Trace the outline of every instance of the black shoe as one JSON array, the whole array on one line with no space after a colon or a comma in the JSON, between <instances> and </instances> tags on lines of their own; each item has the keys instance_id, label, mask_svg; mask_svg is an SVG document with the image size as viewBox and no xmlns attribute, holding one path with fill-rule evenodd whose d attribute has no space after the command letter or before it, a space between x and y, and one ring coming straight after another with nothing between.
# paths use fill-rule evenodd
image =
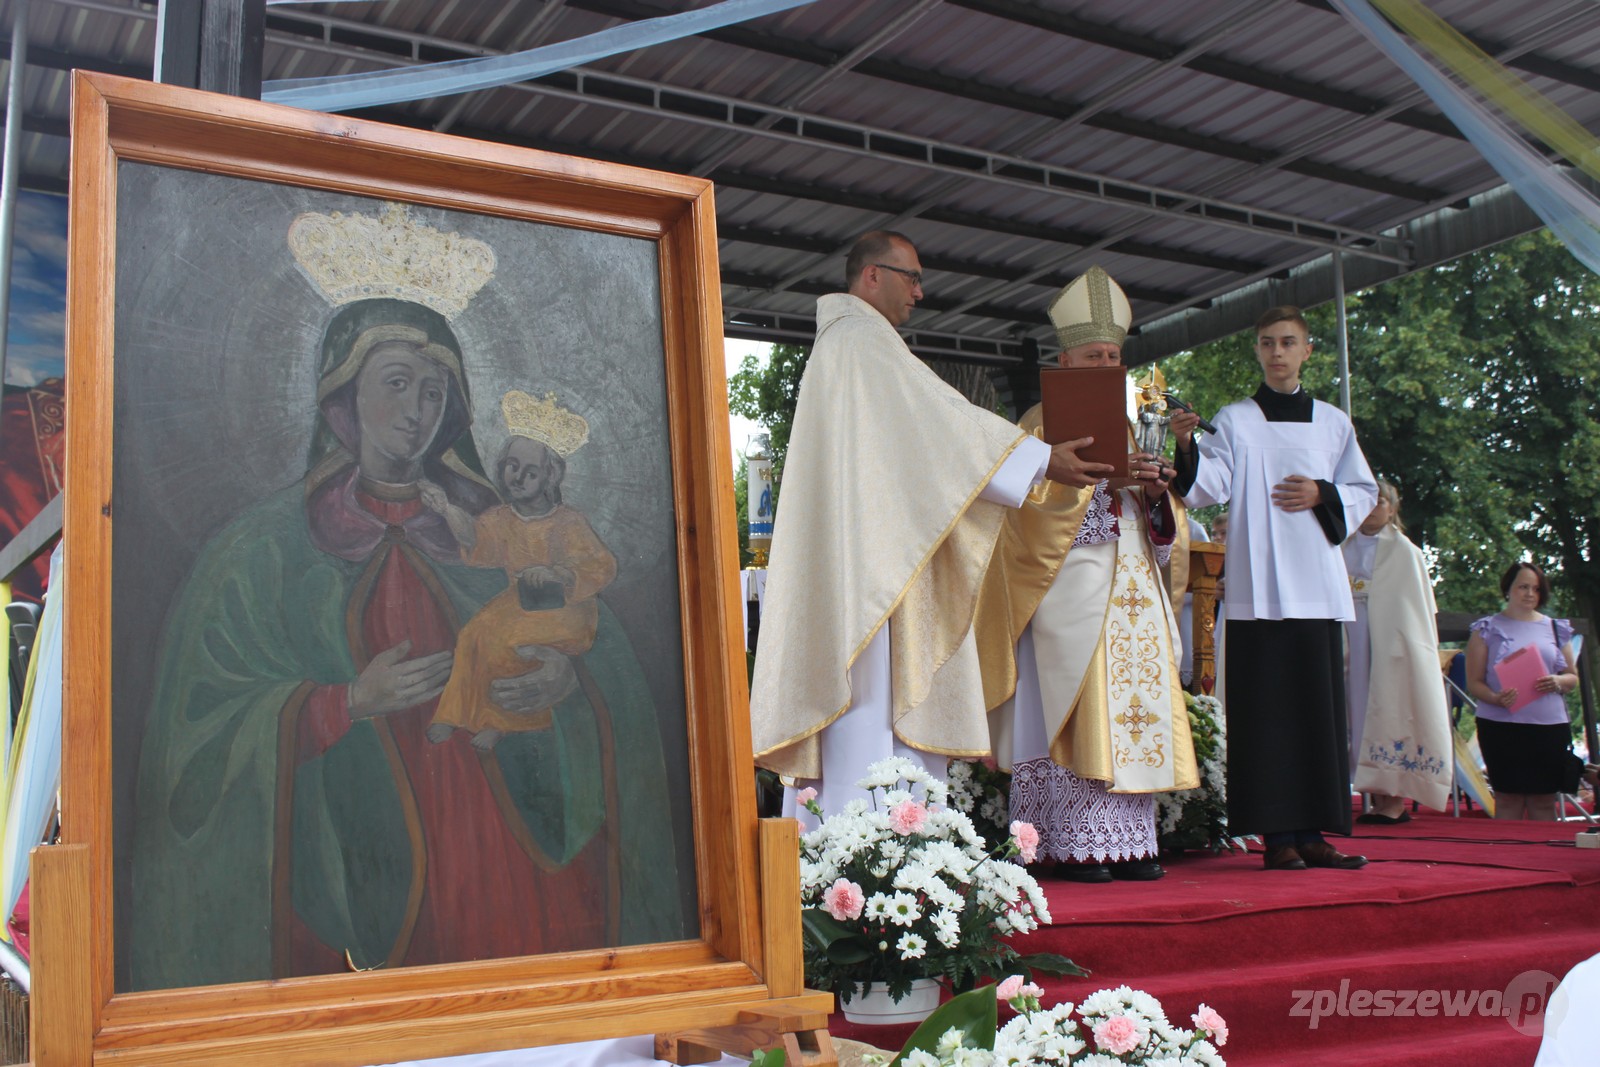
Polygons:
<instances>
[{"instance_id":1,"label":"black shoe","mask_svg":"<svg viewBox=\"0 0 1600 1067\"><path fill-rule=\"evenodd\" d=\"M1083 883L1107 883L1113 881L1113 874L1110 868L1103 864L1059 863L1056 869L1056 876L1065 880Z\"/></svg>"},{"instance_id":2,"label":"black shoe","mask_svg":"<svg viewBox=\"0 0 1600 1067\"><path fill-rule=\"evenodd\" d=\"M1365 856L1344 854L1325 840L1298 844L1296 850L1307 866L1312 867L1346 870L1357 870L1367 865L1368 861Z\"/></svg>"},{"instance_id":3,"label":"black shoe","mask_svg":"<svg viewBox=\"0 0 1600 1067\"><path fill-rule=\"evenodd\" d=\"M1110 866L1110 871L1113 878L1118 880L1139 881L1154 881L1162 878L1166 872L1154 859L1141 859L1117 863Z\"/></svg>"},{"instance_id":4,"label":"black shoe","mask_svg":"<svg viewBox=\"0 0 1600 1067\"><path fill-rule=\"evenodd\" d=\"M1390 816L1375 812L1364 813L1356 817L1356 823L1372 825L1397 825L1411 821L1412 816L1409 811L1402 810L1398 816Z\"/></svg>"}]
</instances>

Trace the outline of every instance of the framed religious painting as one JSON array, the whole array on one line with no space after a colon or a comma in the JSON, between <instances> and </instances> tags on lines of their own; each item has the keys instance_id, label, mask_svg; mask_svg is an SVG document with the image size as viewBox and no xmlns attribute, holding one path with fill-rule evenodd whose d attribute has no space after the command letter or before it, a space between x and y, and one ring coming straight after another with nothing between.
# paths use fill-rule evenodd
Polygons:
<instances>
[{"instance_id":1,"label":"framed religious painting","mask_svg":"<svg viewBox=\"0 0 1600 1067\"><path fill-rule=\"evenodd\" d=\"M75 79L69 317L64 855L84 888L80 911L41 915L40 990L48 1003L72 999L93 1056L123 1063L367 1063L607 1036L726 1026L827 1005L800 988L788 917L760 876L744 689L711 191L708 182L82 73ZM58 958L82 957L81 979L51 965Z\"/></svg>"}]
</instances>

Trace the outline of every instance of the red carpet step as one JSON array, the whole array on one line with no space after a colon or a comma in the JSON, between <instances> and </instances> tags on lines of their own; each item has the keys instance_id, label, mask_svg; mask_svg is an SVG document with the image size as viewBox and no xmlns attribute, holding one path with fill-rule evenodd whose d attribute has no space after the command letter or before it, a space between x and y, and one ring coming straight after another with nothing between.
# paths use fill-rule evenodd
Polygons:
<instances>
[{"instance_id":1,"label":"red carpet step","mask_svg":"<svg viewBox=\"0 0 1600 1067\"><path fill-rule=\"evenodd\" d=\"M1264 872L1259 855L1187 855L1164 861L1169 875L1159 882L1092 885L1042 879L1055 922L1018 943L1021 952L1059 951L1094 972L1086 979L1046 980L1047 1000L1075 1000L1099 988L1125 984L1158 996L1180 1023L1203 1000L1227 1018L1233 1035L1224 1053L1231 1067L1460 1064L1472 1067L1528 1067L1538 1048L1542 1003L1547 988L1573 965L1600 951L1600 851L1575 849L1576 824L1522 823L1424 813L1402 826L1362 827L1339 848L1363 853L1373 861L1362 871ZM913 1027L857 1027L836 1014L833 1034L898 1049Z\"/></svg>"}]
</instances>

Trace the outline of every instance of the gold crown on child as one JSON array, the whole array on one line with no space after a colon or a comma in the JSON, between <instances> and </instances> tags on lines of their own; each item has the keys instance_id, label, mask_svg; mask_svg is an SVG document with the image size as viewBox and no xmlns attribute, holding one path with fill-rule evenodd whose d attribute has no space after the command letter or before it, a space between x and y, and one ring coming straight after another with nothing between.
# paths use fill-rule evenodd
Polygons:
<instances>
[{"instance_id":1,"label":"gold crown on child","mask_svg":"<svg viewBox=\"0 0 1600 1067\"><path fill-rule=\"evenodd\" d=\"M520 390L512 390L503 395L501 407L508 431L513 435L540 441L565 457L580 449L588 440L589 426L584 418L562 407L558 402L554 393L547 393L542 400Z\"/></svg>"},{"instance_id":2,"label":"gold crown on child","mask_svg":"<svg viewBox=\"0 0 1600 1067\"><path fill-rule=\"evenodd\" d=\"M451 320L465 310L473 297L495 275L496 255L486 242L435 228L412 218L404 205L389 201L379 217L341 212L300 214L289 227L288 244L300 270L335 306L369 298L395 298L423 304Z\"/></svg>"}]
</instances>

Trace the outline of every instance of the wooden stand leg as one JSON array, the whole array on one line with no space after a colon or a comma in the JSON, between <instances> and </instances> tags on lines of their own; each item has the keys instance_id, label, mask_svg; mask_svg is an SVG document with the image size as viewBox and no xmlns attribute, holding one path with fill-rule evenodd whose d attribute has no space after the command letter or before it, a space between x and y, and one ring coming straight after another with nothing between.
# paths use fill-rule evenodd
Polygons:
<instances>
[{"instance_id":1,"label":"wooden stand leg","mask_svg":"<svg viewBox=\"0 0 1600 1067\"><path fill-rule=\"evenodd\" d=\"M827 1013L814 1007L819 993L805 994L799 883L799 823L794 819L772 818L760 820L760 886L763 939L764 980L772 1000L760 1007L741 1012L735 1025L656 1035L655 1054L658 1059L681 1065L712 1063L726 1053L748 1057L756 1050L782 1048L786 1054L786 1067L837 1067L837 1057L827 1030ZM786 1002L785 998L800 998L804 1003Z\"/></svg>"},{"instance_id":2,"label":"wooden stand leg","mask_svg":"<svg viewBox=\"0 0 1600 1067\"><path fill-rule=\"evenodd\" d=\"M90 1067L93 1055L94 1013L90 955L89 856L86 844L38 846L31 853L32 986L30 996L30 1051L33 1067Z\"/></svg>"},{"instance_id":3,"label":"wooden stand leg","mask_svg":"<svg viewBox=\"0 0 1600 1067\"><path fill-rule=\"evenodd\" d=\"M767 1007L740 1012L738 1023L730 1026L701 1029L655 1036L655 1055L657 1059L683 1066L713 1062L726 1053L749 1058L757 1050L780 1048L786 1053L785 1067L837 1067L837 1057L826 1027L827 1015L821 1011L792 1008L782 1001L774 1001Z\"/></svg>"}]
</instances>

